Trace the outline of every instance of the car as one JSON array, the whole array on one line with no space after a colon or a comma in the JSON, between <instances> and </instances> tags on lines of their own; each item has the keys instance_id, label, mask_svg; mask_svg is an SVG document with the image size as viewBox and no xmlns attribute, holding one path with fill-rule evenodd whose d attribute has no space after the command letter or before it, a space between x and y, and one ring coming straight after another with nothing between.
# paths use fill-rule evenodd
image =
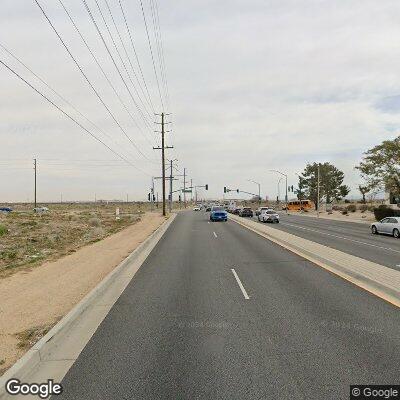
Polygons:
<instances>
[{"instance_id":1,"label":"car","mask_svg":"<svg viewBox=\"0 0 400 400\"><path fill-rule=\"evenodd\" d=\"M374 234L379 234L379 233L393 236L396 238L400 238L400 217L386 217L379 221L371 224L371 232Z\"/></svg>"},{"instance_id":2,"label":"car","mask_svg":"<svg viewBox=\"0 0 400 400\"><path fill-rule=\"evenodd\" d=\"M37 207L33 209L34 212L39 213L45 212L49 211L49 208L47 207Z\"/></svg>"},{"instance_id":3,"label":"car","mask_svg":"<svg viewBox=\"0 0 400 400\"><path fill-rule=\"evenodd\" d=\"M253 215L253 210L249 207L244 207L240 210L239 215L239 216L244 217L253 217L254 213Z\"/></svg>"},{"instance_id":4,"label":"car","mask_svg":"<svg viewBox=\"0 0 400 400\"><path fill-rule=\"evenodd\" d=\"M262 213L263 210L268 210L272 208L269 207L262 207L258 208L255 212L255 215L258 216Z\"/></svg>"},{"instance_id":5,"label":"car","mask_svg":"<svg viewBox=\"0 0 400 400\"><path fill-rule=\"evenodd\" d=\"M200 207L199 206L195 206L193 209L193 211L200 211Z\"/></svg>"},{"instance_id":6,"label":"car","mask_svg":"<svg viewBox=\"0 0 400 400\"><path fill-rule=\"evenodd\" d=\"M228 214L224 207L220 206L214 206L211 208L210 217L210 221L214 222L215 221L222 221L226 222L228 218Z\"/></svg>"},{"instance_id":7,"label":"car","mask_svg":"<svg viewBox=\"0 0 400 400\"><path fill-rule=\"evenodd\" d=\"M206 206L205 208L206 212L210 212L211 210L211 206Z\"/></svg>"},{"instance_id":8,"label":"car","mask_svg":"<svg viewBox=\"0 0 400 400\"><path fill-rule=\"evenodd\" d=\"M261 222L266 222L279 223L279 215L275 210L271 209L266 209L268 210L263 210L259 216L258 215L258 220Z\"/></svg>"},{"instance_id":9,"label":"car","mask_svg":"<svg viewBox=\"0 0 400 400\"><path fill-rule=\"evenodd\" d=\"M12 208L8 207L0 207L0 212L7 213L12 212L13 210Z\"/></svg>"}]
</instances>

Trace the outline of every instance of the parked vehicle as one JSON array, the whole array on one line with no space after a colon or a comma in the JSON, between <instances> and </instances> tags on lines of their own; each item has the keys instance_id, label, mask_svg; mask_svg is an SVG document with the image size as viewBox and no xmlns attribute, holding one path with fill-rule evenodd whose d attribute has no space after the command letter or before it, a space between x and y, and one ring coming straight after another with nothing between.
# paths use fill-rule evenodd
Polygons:
<instances>
[{"instance_id":1,"label":"parked vehicle","mask_svg":"<svg viewBox=\"0 0 400 400\"><path fill-rule=\"evenodd\" d=\"M13 211L13 209L9 207L0 207L0 212L8 213Z\"/></svg>"},{"instance_id":2,"label":"parked vehicle","mask_svg":"<svg viewBox=\"0 0 400 400\"><path fill-rule=\"evenodd\" d=\"M199 206L195 206L193 209L193 211L200 211L200 207Z\"/></svg>"},{"instance_id":3,"label":"parked vehicle","mask_svg":"<svg viewBox=\"0 0 400 400\"><path fill-rule=\"evenodd\" d=\"M279 223L279 215L275 210L271 209L266 209L268 210L263 210L259 216L258 215L258 220L261 222L266 222Z\"/></svg>"},{"instance_id":4,"label":"parked vehicle","mask_svg":"<svg viewBox=\"0 0 400 400\"><path fill-rule=\"evenodd\" d=\"M372 224L371 225L371 232L374 234L378 234L380 233L394 236L396 238L400 238L400 217L386 217L379 221Z\"/></svg>"},{"instance_id":5,"label":"parked vehicle","mask_svg":"<svg viewBox=\"0 0 400 400\"><path fill-rule=\"evenodd\" d=\"M242 207L239 207L235 208L232 212L233 214L238 215L239 215L241 210L242 210Z\"/></svg>"},{"instance_id":6,"label":"parked vehicle","mask_svg":"<svg viewBox=\"0 0 400 400\"><path fill-rule=\"evenodd\" d=\"M249 207L244 207L240 210L239 215L239 216L244 217L253 217L254 213L253 215L253 210Z\"/></svg>"},{"instance_id":7,"label":"parked vehicle","mask_svg":"<svg viewBox=\"0 0 400 400\"><path fill-rule=\"evenodd\" d=\"M258 208L255 212L255 215L258 216L262 213L263 210L268 210L272 208L269 207L262 207Z\"/></svg>"},{"instance_id":8,"label":"parked vehicle","mask_svg":"<svg viewBox=\"0 0 400 400\"><path fill-rule=\"evenodd\" d=\"M210 212L211 210L211 206L207 205L205 208L206 212Z\"/></svg>"},{"instance_id":9,"label":"parked vehicle","mask_svg":"<svg viewBox=\"0 0 400 400\"><path fill-rule=\"evenodd\" d=\"M215 206L211 208L210 217L210 221L224 221L226 222L228 218L228 214L226 210L225 210L223 206Z\"/></svg>"},{"instance_id":10,"label":"parked vehicle","mask_svg":"<svg viewBox=\"0 0 400 400\"><path fill-rule=\"evenodd\" d=\"M47 207L37 207L33 209L34 212L39 213L45 212L49 211L49 208Z\"/></svg>"}]
</instances>

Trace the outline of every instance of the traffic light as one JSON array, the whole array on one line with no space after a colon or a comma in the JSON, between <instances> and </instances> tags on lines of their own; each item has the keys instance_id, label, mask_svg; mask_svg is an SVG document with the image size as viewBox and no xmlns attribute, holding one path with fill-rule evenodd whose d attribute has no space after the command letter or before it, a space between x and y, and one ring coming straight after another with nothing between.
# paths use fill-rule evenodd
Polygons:
<instances>
[{"instance_id":1,"label":"traffic light","mask_svg":"<svg viewBox=\"0 0 400 400\"><path fill-rule=\"evenodd\" d=\"M205 190L208 190L208 184L205 185Z\"/></svg>"},{"instance_id":2,"label":"traffic light","mask_svg":"<svg viewBox=\"0 0 400 400\"><path fill-rule=\"evenodd\" d=\"M151 201L151 195L152 194L148 193L148 201Z\"/></svg>"},{"instance_id":3,"label":"traffic light","mask_svg":"<svg viewBox=\"0 0 400 400\"><path fill-rule=\"evenodd\" d=\"M227 189L228 188L224 187L224 193L227 193Z\"/></svg>"},{"instance_id":4,"label":"traffic light","mask_svg":"<svg viewBox=\"0 0 400 400\"><path fill-rule=\"evenodd\" d=\"M294 187L295 186L291 185L291 191L294 192Z\"/></svg>"},{"instance_id":5,"label":"traffic light","mask_svg":"<svg viewBox=\"0 0 400 400\"><path fill-rule=\"evenodd\" d=\"M179 202L181 202L181 195L179 193Z\"/></svg>"},{"instance_id":6,"label":"traffic light","mask_svg":"<svg viewBox=\"0 0 400 400\"><path fill-rule=\"evenodd\" d=\"M157 201L156 200L156 197L153 193L153 202Z\"/></svg>"},{"instance_id":7,"label":"traffic light","mask_svg":"<svg viewBox=\"0 0 400 400\"><path fill-rule=\"evenodd\" d=\"M237 193L239 193L239 189L236 189Z\"/></svg>"}]
</instances>

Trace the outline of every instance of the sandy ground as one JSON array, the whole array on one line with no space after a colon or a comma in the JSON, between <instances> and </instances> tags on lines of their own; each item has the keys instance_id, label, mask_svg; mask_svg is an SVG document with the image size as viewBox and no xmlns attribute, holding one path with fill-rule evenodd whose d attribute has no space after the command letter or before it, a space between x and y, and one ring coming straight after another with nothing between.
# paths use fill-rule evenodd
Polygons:
<instances>
[{"instance_id":1,"label":"sandy ground","mask_svg":"<svg viewBox=\"0 0 400 400\"><path fill-rule=\"evenodd\" d=\"M0 375L22 356L26 350L53 326L60 318L66 314L93 288L143 241L160 226L165 219L160 214L148 213L143 216L141 221L105 239L82 248L75 253L64 257L56 261L46 263L30 271L22 271L0 280Z\"/></svg>"},{"instance_id":2,"label":"sandy ground","mask_svg":"<svg viewBox=\"0 0 400 400\"><path fill-rule=\"evenodd\" d=\"M375 220L374 214L368 211L362 213L359 211L353 212L355 213L350 212L346 215L341 214L341 212L337 211L333 211L333 213L329 214L326 212L320 212L319 217L320 218L335 220L342 221L355 222L369 224ZM308 217L312 217L317 218L317 211L310 211L306 213L294 212L292 211L288 214L296 215L300 215Z\"/></svg>"}]
</instances>

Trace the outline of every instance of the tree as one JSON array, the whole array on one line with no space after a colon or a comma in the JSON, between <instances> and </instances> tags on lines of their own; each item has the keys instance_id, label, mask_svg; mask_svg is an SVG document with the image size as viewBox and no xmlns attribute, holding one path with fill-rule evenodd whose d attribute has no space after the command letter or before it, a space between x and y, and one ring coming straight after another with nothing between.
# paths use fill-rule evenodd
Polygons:
<instances>
[{"instance_id":1,"label":"tree","mask_svg":"<svg viewBox=\"0 0 400 400\"><path fill-rule=\"evenodd\" d=\"M324 163L319 163L307 164L302 174L303 176L299 178L299 186L301 185L303 189L301 194L307 197L314 202L316 210L318 207L318 168L319 170L319 199L325 199L328 204L335 200L337 201L346 196L350 192L350 188L343 184L345 174L332 164L326 162Z\"/></svg>"},{"instance_id":2,"label":"tree","mask_svg":"<svg viewBox=\"0 0 400 400\"><path fill-rule=\"evenodd\" d=\"M366 194L370 192L371 189L370 188L368 185L361 185L361 183L358 187L359 190L362 195L362 203L366 204Z\"/></svg>"},{"instance_id":3,"label":"tree","mask_svg":"<svg viewBox=\"0 0 400 400\"><path fill-rule=\"evenodd\" d=\"M380 190L387 189L396 197L400 197L400 135L398 137L392 140L387 140L365 152L362 160L356 168L360 171L361 175L365 180L371 189L376 189Z\"/></svg>"}]
</instances>

